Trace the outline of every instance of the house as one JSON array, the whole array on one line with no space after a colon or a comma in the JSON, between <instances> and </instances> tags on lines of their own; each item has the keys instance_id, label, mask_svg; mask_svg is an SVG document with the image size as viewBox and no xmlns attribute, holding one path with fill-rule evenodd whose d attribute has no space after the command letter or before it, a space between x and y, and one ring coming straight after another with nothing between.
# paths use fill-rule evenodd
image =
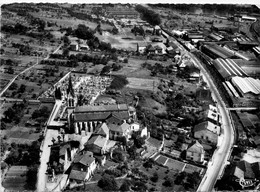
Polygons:
<instances>
[{"instance_id":1,"label":"house","mask_svg":"<svg viewBox=\"0 0 260 192\"><path fill-rule=\"evenodd\" d=\"M89 151L81 151L80 153L75 156L71 170L69 177L70 181L70 183L81 183L85 181L89 180L95 170L97 165L93 156L93 153Z\"/></svg>"},{"instance_id":2,"label":"house","mask_svg":"<svg viewBox=\"0 0 260 192\"><path fill-rule=\"evenodd\" d=\"M54 143L51 147L50 156L48 164L48 170L52 170L53 169L55 170L55 174L59 174L64 172L63 171L68 169L72 160L74 157L79 146L79 142L77 141L61 142L61 141L58 143Z\"/></svg>"},{"instance_id":3,"label":"house","mask_svg":"<svg viewBox=\"0 0 260 192\"><path fill-rule=\"evenodd\" d=\"M95 130L94 134L100 135L104 137L108 140L109 138L109 129L106 123L101 123L103 124L99 124L97 127L96 132Z\"/></svg>"},{"instance_id":4,"label":"house","mask_svg":"<svg viewBox=\"0 0 260 192\"><path fill-rule=\"evenodd\" d=\"M205 120L203 121L207 120L210 121L215 124L218 125L220 124L220 116L218 112L217 111L213 111L209 109L206 110L199 113L199 119L201 120Z\"/></svg>"},{"instance_id":5,"label":"house","mask_svg":"<svg viewBox=\"0 0 260 192\"><path fill-rule=\"evenodd\" d=\"M146 50L148 55L154 55L156 52L155 46L154 48L151 44L149 45L148 45Z\"/></svg>"},{"instance_id":6,"label":"house","mask_svg":"<svg viewBox=\"0 0 260 192\"><path fill-rule=\"evenodd\" d=\"M196 125L195 124L194 131L194 137L198 139L201 139L214 144L217 144L218 138L218 137L220 134L220 127L214 124L209 121L205 121L205 122L200 123Z\"/></svg>"},{"instance_id":7,"label":"house","mask_svg":"<svg viewBox=\"0 0 260 192\"><path fill-rule=\"evenodd\" d=\"M116 124L108 124L109 132L109 139L113 140L117 140L121 137L125 136L127 140L128 139L131 137L130 134L130 126L129 124L125 122L120 125Z\"/></svg>"},{"instance_id":8,"label":"house","mask_svg":"<svg viewBox=\"0 0 260 192\"><path fill-rule=\"evenodd\" d=\"M78 42L74 41L75 42L71 42L70 46L70 50L74 51L78 51L79 49L79 47Z\"/></svg>"},{"instance_id":9,"label":"house","mask_svg":"<svg viewBox=\"0 0 260 192\"><path fill-rule=\"evenodd\" d=\"M147 44L145 43L137 43L137 52L142 53L140 54L144 54L146 50Z\"/></svg>"},{"instance_id":10,"label":"house","mask_svg":"<svg viewBox=\"0 0 260 192\"><path fill-rule=\"evenodd\" d=\"M84 44L80 44L80 51L85 51L90 50L89 46Z\"/></svg>"},{"instance_id":11,"label":"house","mask_svg":"<svg viewBox=\"0 0 260 192\"><path fill-rule=\"evenodd\" d=\"M140 124L137 122L134 122L130 123L130 131L135 131L136 132L140 130Z\"/></svg>"},{"instance_id":12,"label":"house","mask_svg":"<svg viewBox=\"0 0 260 192\"><path fill-rule=\"evenodd\" d=\"M161 35L162 30L161 30L160 26L156 25L155 27L154 25L153 34L156 35Z\"/></svg>"},{"instance_id":13,"label":"house","mask_svg":"<svg viewBox=\"0 0 260 192\"><path fill-rule=\"evenodd\" d=\"M158 45L157 45L153 48L155 48L155 54L160 54L158 55L163 54L163 48Z\"/></svg>"},{"instance_id":14,"label":"house","mask_svg":"<svg viewBox=\"0 0 260 192\"><path fill-rule=\"evenodd\" d=\"M94 153L94 154L98 154L103 155L106 151L106 146L108 141L107 137L105 137L101 135L94 135L94 136L90 138L88 142L87 143L86 142L85 149Z\"/></svg>"},{"instance_id":15,"label":"house","mask_svg":"<svg viewBox=\"0 0 260 192\"><path fill-rule=\"evenodd\" d=\"M189 146L186 152L186 159L201 163L204 161L205 152L203 147L196 139L195 143L192 143L190 147Z\"/></svg>"},{"instance_id":16,"label":"house","mask_svg":"<svg viewBox=\"0 0 260 192\"><path fill-rule=\"evenodd\" d=\"M213 101L211 95L211 91L209 89L199 88L196 90L196 97L195 95L196 100L201 102L204 103L209 104L213 103Z\"/></svg>"},{"instance_id":17,"label":"house","mask_svg":"<svg viewBox=\"0 0 260 192\"><path fill-rule=\"evenodd\" d=\"M243 160L238 162L232 167L230 175L232 179L239 183L241 185L242 189L253 185L256 180L254 179L260 178L260 162L250 163L246 161Z\"/></svg>"}]
</instances>

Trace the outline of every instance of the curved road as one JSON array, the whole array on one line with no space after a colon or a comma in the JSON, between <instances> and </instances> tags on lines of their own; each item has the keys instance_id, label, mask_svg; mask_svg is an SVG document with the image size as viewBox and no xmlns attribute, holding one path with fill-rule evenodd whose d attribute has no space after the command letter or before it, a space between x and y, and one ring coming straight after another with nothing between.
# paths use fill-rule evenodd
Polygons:
<instances>
[{"instance_id":1,"label":"curved road","mask_svg":"<svg viewBox=\"0 0 260 192\"><path fill-rule=\"evenodd\" d=\"M213 97L217 102L217 106L221 115L222 119L222 131L217 148L214 153L211 162L209 162L207 171L202 180L197 190L197 192L209 192L214 190L214 186L216 182L219 177L223 173L225 166L226 165L231 152L231 149L233 145L234 141L234 127L231 121L230 116L229 110L226 108L225 104L220 95L215 85L212 81L211 77L209 75L198 60L193 56L190 54L191 57L194 61L200 68L208 85L212 92Z\"/></svg>"}]
</instances>

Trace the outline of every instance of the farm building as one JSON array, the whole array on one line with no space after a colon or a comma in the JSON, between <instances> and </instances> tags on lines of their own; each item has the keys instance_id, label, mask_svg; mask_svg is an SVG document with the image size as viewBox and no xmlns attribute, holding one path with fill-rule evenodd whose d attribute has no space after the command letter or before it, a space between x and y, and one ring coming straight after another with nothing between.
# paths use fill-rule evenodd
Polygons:
<instances>
[{"instance_id":1,"label":"farm building","mask_svg":"<svg viewBox=\"0 0 260 192\"><path fill-rule=\"evenodd\" d=\"M213 64L216 69L222 78L223 79L230 79L230 78L235 76L239 76L244 77L242 76L247 76L247 75L244 71L234 60L230 59L226 59L218 58L213 61Z\"/></svg>"}]
</instances>

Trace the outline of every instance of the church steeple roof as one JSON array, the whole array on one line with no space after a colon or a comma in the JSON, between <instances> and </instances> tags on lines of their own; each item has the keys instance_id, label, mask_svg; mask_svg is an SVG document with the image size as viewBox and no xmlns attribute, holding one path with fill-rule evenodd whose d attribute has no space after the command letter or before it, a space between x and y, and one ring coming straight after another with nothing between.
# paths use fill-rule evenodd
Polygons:
<instances>
[{"instance_id":1,"label":"church steeple roof","mask_svg":"<svg viewBox=\"0 0 260 192\"><path fill-rule=\"evenodd\" d=\"M71 78L71 74L69 77L69 79L67 91L67 95L69 95L70 94L73 98L74 96L74 91Z\"/></svg>"}]
</instances>

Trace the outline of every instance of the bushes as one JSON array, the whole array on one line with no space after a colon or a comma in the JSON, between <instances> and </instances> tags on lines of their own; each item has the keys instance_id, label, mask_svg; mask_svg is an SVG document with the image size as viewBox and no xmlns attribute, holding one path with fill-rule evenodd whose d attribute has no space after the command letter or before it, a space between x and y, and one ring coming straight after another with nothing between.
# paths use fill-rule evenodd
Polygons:
<instances>
[{"instance_id":1,"label":"bushes","mask_svg":"<svg viewBox=\"0 0 260 192\"><path fill-rule=\"evenodd\" d=\"M116 182L113 176L105 174L98 182L98 186L104 190L107 191L113 191L118 190L118 187Z\"/></svg>"},{"instance_id":2,"label":"bushes","mask_svg":"<svg viewBox=\"0 0 260 192\"><path fill-rule=\"evenodd\" d=\"M111 89L115 89L119 90L117 89L122 89L124 86L128 84L128 81L125 76L115 76L111 83L111 84L109 88Z\"/></svg>"}]
</instances>

